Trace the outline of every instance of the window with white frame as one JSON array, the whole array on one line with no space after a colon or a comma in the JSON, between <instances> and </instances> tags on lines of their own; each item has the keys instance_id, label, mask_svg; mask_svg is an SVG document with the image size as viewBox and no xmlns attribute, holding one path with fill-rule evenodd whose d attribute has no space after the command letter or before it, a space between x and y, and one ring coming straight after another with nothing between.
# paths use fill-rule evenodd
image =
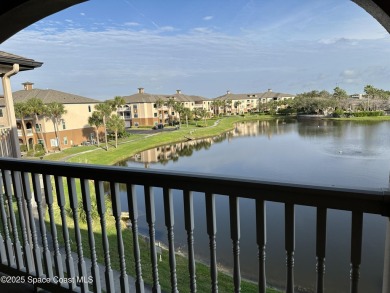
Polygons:
<instances>
[{"instance_id":1,"label":"window with white frame","mask_svg":"<svg viewBox=\"0 0 390 293\"><path fill-rule=\"evenodd\" d=\"M58 147L58 140L55 138L51 139L50 140L51 147Z\"/></svg>"}]
</instances>

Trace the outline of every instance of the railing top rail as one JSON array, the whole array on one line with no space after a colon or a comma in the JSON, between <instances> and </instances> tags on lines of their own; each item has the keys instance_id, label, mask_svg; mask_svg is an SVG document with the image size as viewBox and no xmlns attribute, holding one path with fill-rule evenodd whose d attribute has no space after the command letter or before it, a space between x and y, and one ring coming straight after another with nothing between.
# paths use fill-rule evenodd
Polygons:
<instances>
[{"instance_id":1,"label":"railing top rail","mask_svg":"<svg viewBox=\"0 0 390 293\"><path fill-rule=\"evenodd\" d=\"M0 169L24 172L103 181L168 188L242 197L247 198L259 198L270 201L310 206L354 211L358 211L386 216L390 216L390 192L386 189L364 189L340 188L325 186L317 186L289 183L263 181L252 179L211 175L195 173L159 170L142 169L126 167L79 164L64 163L45 161L35 161L6 158L0 158Z\"/></svg>"}]
</instances>

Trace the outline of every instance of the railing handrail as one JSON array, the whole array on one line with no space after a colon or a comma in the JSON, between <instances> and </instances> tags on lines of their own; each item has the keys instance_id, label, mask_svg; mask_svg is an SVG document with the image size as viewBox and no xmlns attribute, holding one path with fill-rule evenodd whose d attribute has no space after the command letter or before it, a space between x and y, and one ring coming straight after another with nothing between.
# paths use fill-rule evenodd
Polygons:
<instances>
[{"instance_id":1,"label":"railing handrail","mask_svg":"<svg viewBox=\"0 0 390 293\"><path fill-rule=\"evenodd\" d=\"M390 218L390 193L388 189L384 188L379 189L335 187L264 181L253 179L212 175L197 173L144 169L125 167L52 162L48 161L34 161L6 158L0 158L1 169L41 174L43 169L45 174L68 177L120 183L128 183L136 185L148 185L156 187L166 187L172 189L188 190L215 194L230 195L246 198L308 206L319 207L383 215Z\"/></svg>"}]
</instances>

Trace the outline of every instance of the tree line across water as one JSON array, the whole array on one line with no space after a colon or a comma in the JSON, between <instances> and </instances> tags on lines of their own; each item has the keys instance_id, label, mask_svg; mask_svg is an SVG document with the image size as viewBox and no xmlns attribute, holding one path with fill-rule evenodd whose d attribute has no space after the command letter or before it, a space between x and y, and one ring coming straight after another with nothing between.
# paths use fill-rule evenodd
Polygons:
<instances>
[{"instance_id":1,"label":"tree line across water","mask_svg":"<svg viewBox=\"0 0 390 293\"><path fill-rule=\"evenodd\" d=\"M332 115L336 117L346 116L375 116L382 115L384 110L389 109L390 95L390 91L376 88L371 85L366 85L364 88L364 94L357 97L352 97L343 89L339 87L334 88L333 93L323 90L322 91L314 90L298 94L296 96L293 100L276 101L273 106L269 107L270 111L276 112L277 111L282 114L298 113L299 114L315 114Z\"/></svg>"}]
</instances>

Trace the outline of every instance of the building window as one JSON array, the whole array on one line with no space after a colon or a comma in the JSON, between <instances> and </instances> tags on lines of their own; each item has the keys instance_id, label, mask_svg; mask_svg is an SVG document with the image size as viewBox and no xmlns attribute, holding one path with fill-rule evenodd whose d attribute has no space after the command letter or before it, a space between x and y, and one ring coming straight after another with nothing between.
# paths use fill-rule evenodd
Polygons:
<instances>
[{"instance_id":1,"label":"building window","mask_svg":"<svg viewBox=\"0 0 390 293\"><path fill-rule=\"evenodd\" d=\"M3 109L0 109L0 117L3 117Z\"/></svg>"},{"instance_id":2,"label":"building window","mask_svg":"<svg viewBox=\"0 0 390 293\"><path fill-rule=\"evenodd\" d=\"M65 120L62 120L62 127L64 131L66 128Z\"/></svg>"},{"instance_id":3,"label":"building window","mask_svg":"<svg viewBox=\"0 0 390 293\"><path fill-rule=\"evenodd\" d=\"M58 140L56 139L50 139L51 148L52 147L58 147Z\"/></svg>"},{"instance_id":4,"label":"building window","mask_svg":"<svg viewBox=\"0 0 390 293\"><path fill-rule=\"evenodd\" d=\"M92 106L88 105L88 112L91 112L91 107Z\"/></svg>"},{"instance_id":5,"label":"building window","mask_svg":"<svg viewBox=\"0 0 390 293\"><path fill-rule=\"evenodd\" d=\"M157 108L157 105L155 104L152 105L154 106L152 107Z\"/></svg>"},{"instance_id":6,"label":"building window","mask_svg":"<svg viewBox=\"0 0 390 293\"><path fill-rule=\"evenodd\" d=\"M134 115L134 118L138 118L138 114L136 112Z\"/></svg>"},{"instance_id":7,"label":"building window","mask_svg":"<svg viewBox=\"0 0 390 293\"><path fill-rule=\"evenodd\" d=\"M133 124L137 127L140 125L138 124L140 123L136 122Z\"/></svg>"},{"instance_id":8,"label":"building window","mask_svg":"<svg viewBox=\"0 0 390 293\"><path fill-rule=\"evenodd\" d=\"M154 117L157 117L157 113L154 113Z\"/></svg>"},{"instance_id":9,"label":"building window","mask_svg":"<svg viewBox=\"0 0 390 293\"><path fill-rule=\"evenodd\" d=\"M36 124L35 128L36 130L36 132L41 132L42 130L42 125L40 124Z\"/></svg>"},{"instance_id":10,"label":"building window","mask_svg":"<svg viewBox=\"0 0 390 293\"><path fill-rule=\"evenodd\" d=\"M41 144L43 147L44 143L43 139L38 139L38 144Z\"/></svg>"},{"instance_id":11,"label":"building window","mask_svg":"<svg viewBox=\"0 0 390 293\"><path fill-rule=\"evenodd\" d=\"M68 145L68 141L67 137L64 137L63 139L63 143L64 145Z\"/></svg>"},{"instance_id":12,"label":"building window","mask_svg":"<svg viewBox=\"0 0 390 293\"><path fill-rule=\"evenodd\" d=\"M137 109L137 105L133 105L133 109Z\"/></svg>"},{"instance_id":13,"label":"building window","mask_svg":"<svg viewBox=\"0 0 390 293\"><path fill-rule=\"evenodd\" d=\"M171 115L174 116L175 114L175 112L171 112Z\"/></svg>"}]
</instances>

